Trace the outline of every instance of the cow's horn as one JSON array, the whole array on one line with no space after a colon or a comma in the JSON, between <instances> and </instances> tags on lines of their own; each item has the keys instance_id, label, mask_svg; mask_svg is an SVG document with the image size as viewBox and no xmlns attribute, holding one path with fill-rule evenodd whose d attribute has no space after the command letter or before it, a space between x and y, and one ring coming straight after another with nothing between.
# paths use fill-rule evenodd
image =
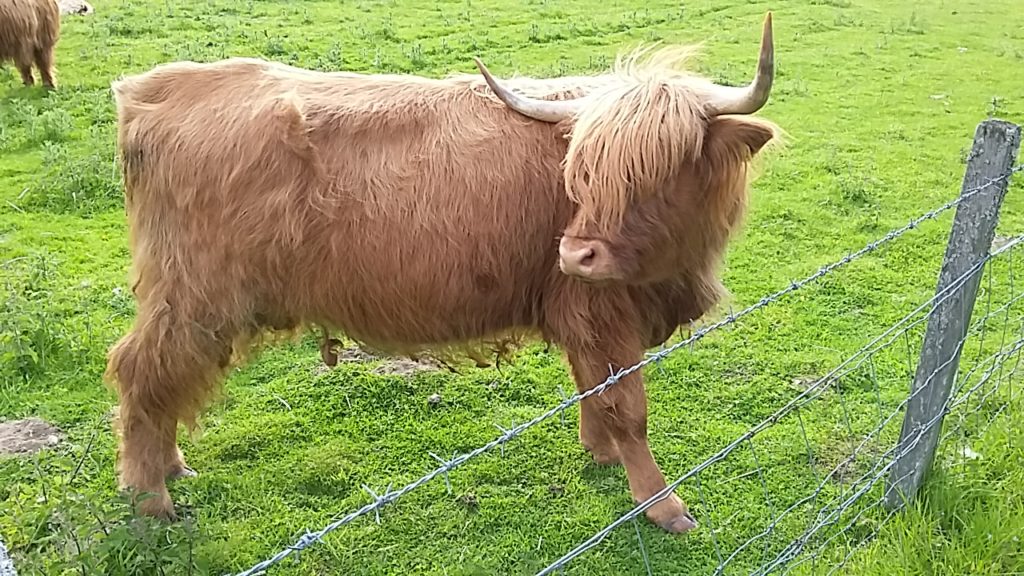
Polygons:
<instances>
[{"instance_id":1,"label":"cow's horn","mask_svg":"<svg viewBox=\"0 0 1024 576\"><path fill-rule=\"evenodd\" d=\"M479 58L474 57L475 62L488 85L498 98L510 108L523 115L541 121L555 123L573 116L580 108L582 103L578 100L560 101L549 101L530 98L518 95L501 85L491 74L487 68Z\"/></svg>"},{"instance_id":2,"label":"cow's horn","mask_svg":"<svg viewBox=\"0 0 1024 576\"><path fill-rule=\"evenodd\" d=\"M713 114L752 114L764 106L768 101L772 86L774 74L774 57L772 15L769 11L764 20L759 60L755 78L748 86L742 87L716 86L714 91L709 97L709 107Z\"/></svg>"}]
</instances>

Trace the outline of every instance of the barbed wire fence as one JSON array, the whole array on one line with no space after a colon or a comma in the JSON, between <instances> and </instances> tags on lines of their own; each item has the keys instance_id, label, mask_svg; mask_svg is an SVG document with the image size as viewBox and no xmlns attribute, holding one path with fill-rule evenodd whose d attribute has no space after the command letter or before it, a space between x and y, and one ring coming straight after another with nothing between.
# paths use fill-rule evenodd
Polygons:
<instances>
[{"instance_id":1,"label":"barbed wire fence","mask_svg":"<svg viewBox=\"0 0 1024 576\"><path fill-rule=\"evenodd\" d=\"M316 531L307 532L276 554L235 576L254 576L323 539L329 533L371 513L379 524L381 508L441 476L447 484L449 472L482 454L504 448L507 443L590 396L604 392L626 376L668 356L871 253L955 207L956 212L935 294L820 378L805 384L803 391L763 421L542 569L537 576L566 572L571 563L624 524L634 523L646 510L682 487L698 497L690 511L702 526L686 538L708 539L713 553L702 573L763 575L829 567L828 575L844 566L858 547L869 540L918 493L941 447L944 463L956 466L979 456L971 444L1001 415L1021 402L1013 387L1024 343L1024 291L1015 279L1015 253L1023 248L1024 234L993 243L1001 206L1012 176L1024 168L1015 164L1021 137L1020 126L992 119L979 123L959 196L841 259L723 319L703 327L677 343L648 354L643 361L615 372L594 388L570 396L527 422L506 428L491 442L447 460L431 453L440 466L400 488L379 493L364 485L372 501ZM720 519L716 503L740 495L758 500L744 512ZM646 574L654 573L638 526L636 535ZM790 502L781 501L780 494L792 497L794 484L808 487L803 495ZM890 392L909 380L910 393L894 396ZM985 311L975 319L974 308L980 290ZM835 459L837 444L846 456ZM845 546L829 547L840 538ZM963 357L970 343L974 353ZM814 450L827 444L832 450Z\"/></svg>"},{"instance_id":2,"label":"barbed wire fence","mask_svg":"<svg viewBox=\"0 0 1024 576\"><path fill-rule=\"evenodd\" d=\"M907 456L927 432L941 425L941 416L933 417L908 433L900 445L885 450L897 437L900 415L914 399L930 393L938 370L928 372L925 384L891 408L882 399L880 382L890 375L880 374L877 366L892 363L879 361L887 353L905 358L909 375L914 370L902 344L943 305L953 301L971 280L989 269L996 258L1006 258L1012 267L1012 253L1024 238L1019 236L956 279L948 288L900 320L776 412L643 503L637 506L538 573L551 574L601 541L618 526L633 520L660 499L687 483L693 483L691 492L698 494L704 514L697 517L705 523L718 561L712 573L719 574L735 563L748 574L768 574L789 564L799 565L798 555L813 548L808 557L814 562L828 543L850 532L869 510L882 504L884 496L868 502L871 490L885 480L896 463ZM763 528L740 543L718 535L725 530L715 521L714 488L732 484L727 493L760 494L772 516L762 522ZM993 373L1024 348L1024 331L1014 340L976 363L957 383L955 395L939 411L943 415L956 409L989 383L988 397L1007 380L1012 370L992 384ZM825 471L813 445L823 444L811 436L815 429L840 436L853 450ZM770 474L787 477L807 476L807 494L786 505L777 501L777 491L769 490ZM988 311L969 331L984 336L989 321L1003 313L1003 340L1010 325L1010 305ZM788 446L788 460L767 461L758 446L760 439L777 447ZM773 540L783 526L804 521L807 528L788 541ZM860 396L874 396L878 402L855 404L847 401L851 381L859 381ZM942 359L940 367L952 365L953 356ZM734 524L758 525L749 519ZM864 432L858 433L862 423L871 426ZM755 562L751 557L755 548L760 553ZM1019 326L1024 316L1018 315L1014 320ZM739 456L748 451L749 461ZM978 382L970 383L979 371ZM852 516L844 525L841 518ZM959 342L961 350L966 338Z\"/></svg>"}]
</instances>

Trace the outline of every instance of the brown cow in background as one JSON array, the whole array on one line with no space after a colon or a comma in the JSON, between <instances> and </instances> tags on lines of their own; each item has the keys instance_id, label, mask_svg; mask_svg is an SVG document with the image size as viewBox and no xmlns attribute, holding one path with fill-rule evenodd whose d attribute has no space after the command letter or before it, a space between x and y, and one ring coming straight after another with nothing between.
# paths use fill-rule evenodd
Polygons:
<instances>
[{"instance_id":1,"label":"brown cow in background","mask_svg":"<svg viewBox=\"0 0 1024 576\"><path fill-rule=\"evenodd\" d=\"M483 76L457 75L445 79L312 71L250 58L166 64L114 83L138 315L133 328L110 350L107 376L119 390L120 478L122 486L157 494L140 506L146 514L175 517L165 478L192 474L175 442L178 421L191 427L226 373L264 332L324 325L374 348L398 354L463 347L495 338L535 335L564 349L579 391L596 387L614 370L641 361L645 349L662 344L678 327L702 316L726 294L716 275L727 241L740 224L747 201L748 164L777 133L774 124L748 116L766 104L774 75L771 14L767 15L756 77L748 88L723 87L674 68L682 53L666 50L620 59L611 73L593 77L495 80L478 60ZM633 498L641 501L667 486L648 446L645 390L639 371L581 403L580 440L598 462L624 464ZM683 532L697 525L682 501L674 495L647 510L650 519L668 531Z\"/></svg>"},{"instance_id":2,"label":"brown cow in background","mask_svg":"<svg viewBox=\"0 0 1024 576\"><path fill-rule=\"evenodd\" d=\"M60 12L56 0L0 0L0 62L12 60L20 73L25 86L32 86L34 82L32 71L33 63L39 70L43 86L55 89L54 51L60 35Z\"/></svg>"}]
</instances>

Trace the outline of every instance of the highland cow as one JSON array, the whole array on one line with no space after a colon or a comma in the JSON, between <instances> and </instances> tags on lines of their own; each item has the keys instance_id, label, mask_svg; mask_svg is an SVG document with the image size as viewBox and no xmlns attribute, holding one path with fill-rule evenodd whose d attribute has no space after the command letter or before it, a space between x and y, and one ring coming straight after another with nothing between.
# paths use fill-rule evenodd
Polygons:
<instances>
[{"instance_id":1,"label":"highland cow","mask_svg":"<svg viewBox=\"0 0 1024 576\"><path fill-rule=\"evenodd\" d=\"M235 58L210 63L176 62L113 82L138 314L133 327L110 351L106 376L119 394L119 478L123 487L156 494L140 506L146 514L175 517L165 479L191 474L176 443L178 422L191 428L232 365L236 365L262 334L321 326L393 355L468 348L496 340L534 337L562 348L579 391L591 389L668 339L677 328L705 315L727 294L717 275L726 244L740 226L747 202L751 162L777 134L775 124L750 116L767 103L774 73L771 13L765 20L756 77L747 88L720 86L678 67L687 50L639 51L618 59L610 73L588 77L496 80L478 59L481 76L460 74L442 78L309 71L257 59ZM647 441L647 408L642 374L638 371L581 403L579 440L598 463L625 465L632 497L640 502L667 486ZM646 511L652 521L670 532L683 532L697 525L683 501L673 494Z\"/></svg>"},{"instance_id":2,"label":"highland cow","mask_svg":"<svg viewBox=\"0 0 1024 576\"><path fill-rule=\"evenodd\" d=\"M35 82L32 72L33 64L37 67L41 76L43 87L56 88L54 57L55 48L60 36L60 12L56 0L0 0L0 62L11 60L19 71L25 86L32 86Z\"/></svg>"}]
</instances>

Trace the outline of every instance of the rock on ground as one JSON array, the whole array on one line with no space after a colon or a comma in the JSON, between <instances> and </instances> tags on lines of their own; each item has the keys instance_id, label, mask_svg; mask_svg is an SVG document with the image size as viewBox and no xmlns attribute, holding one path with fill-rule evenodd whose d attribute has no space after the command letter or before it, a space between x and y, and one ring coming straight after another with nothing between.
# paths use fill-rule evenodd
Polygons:
<instances>
[{"instance_id":1,"label":"rock on ground","mask_svg":"<svg viewBox=\"0 0 1024 576\"><path fill-rule=\"evenodd\" d=\"M0 541L0 576L16 576L16 573L13 562L8 555L5 547L2 541Z\"/></svg>"},{"instance_id":2,"label":"rock on ground","mask_svg":"<svg viewBox=\"0 0 1024 576\"><path fill-rule=\"evenodd\" d=\"M89 3L82 0L58 0L59 9L61 14L87 15L93 13L94 9ZM0 572L0 576L4 576L2 572Z\"/></svg>"}]
</instances>

